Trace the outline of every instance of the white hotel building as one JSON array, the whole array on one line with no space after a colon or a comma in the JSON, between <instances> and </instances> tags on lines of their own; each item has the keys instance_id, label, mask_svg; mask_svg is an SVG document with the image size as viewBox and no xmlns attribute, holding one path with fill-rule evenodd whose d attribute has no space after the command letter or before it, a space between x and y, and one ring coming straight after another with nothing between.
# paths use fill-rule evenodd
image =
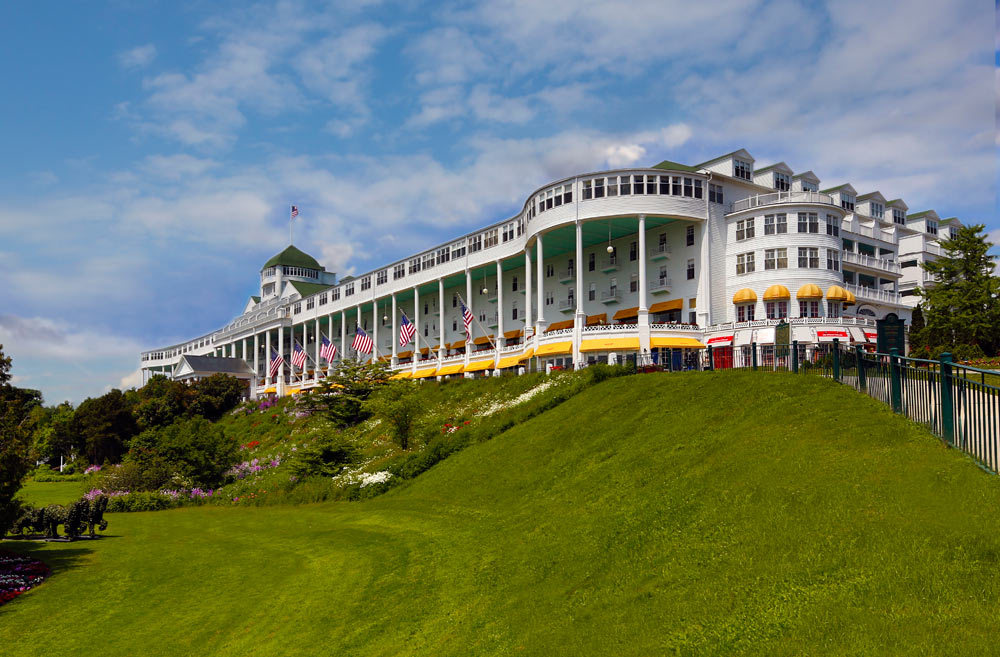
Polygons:
<instances>
[{"instance_id":1,"label":"white hotel building","mask_svg":"<svg viewBox=\"0 0 1000 657\"><path fill-rule=\"evenodd\" d=\"M269 260L260 271L260 295L248 300L241 314L225 327L183 343L142 353L144 381L156 372L174 376L188 353L243 359L256 374L251 394L288 394L318 382L329 364L318 356L322 334L338 345L338 357L355 357L350 345L358 324L375 340L376 352L404 377L473 376L526 365L570 367L634 355L675 368L689 367L700 349L774 343L777 323L790 323L792 339L811 346L834 339L861 344L874 341L875 320L891 313L908 320L917 288L929 283L918 263L940 255L939 241L960 225L956 218L940 219L932 210L910 214L902 199L888 200L877 191L860 194L849 183L823 189L813 172L794 173L784 162L758 169L748 151L740 150L694 166L665 161L653 167L581 174L545 185L530 194L517 215L364 274L339 280L310 256L291 246ZM398 347L400 314L404 312L417 329L417 343ZM476 318L472 343L466 345L459 300L465 300ZM286 358L277 377L268 377L267 365L272 346ZM289 365L295 341L310 354L304 371Z\"/></svg>"}]
</instances>

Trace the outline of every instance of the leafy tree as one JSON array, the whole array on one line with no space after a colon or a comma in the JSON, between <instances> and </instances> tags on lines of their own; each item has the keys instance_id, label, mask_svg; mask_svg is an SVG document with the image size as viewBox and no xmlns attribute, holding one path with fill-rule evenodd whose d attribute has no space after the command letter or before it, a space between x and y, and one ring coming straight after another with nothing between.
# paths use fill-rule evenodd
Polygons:
<instances>
[{"instance_id":1,"label":"leafy tree","mask_svg":"<svg viewBox=\"0 0 1000 657\"><path fill-rule=\"evenodd\" d=\"M396 381L380 387L368 399L362 406L364 410L388 423L392 429L394 438L401 449L407 450L413 427L420 413L421 406L412 382Z\"/></svg>"},{"instance_id":2,"label":"leafy tree","mask_svg":"<svg viewBox=\"0 0 1000 657\"><path fill-rule=\"evenodd\" d=\"M137 433L138 429L131 408L122 392L116 388L100 397L86 399L76 410L71 427L74 433L78 434L85 454L91 463L99 464L105 461L118 462L126 451L129 440Z\"/></svg>"},{"instance_id":3,"label":"leafy tree","mask_svg":"<svg viewBox=\"0 0 1000 657\"><path fill-rule=\"evenodd\" d=\"M922 333L924 344L975 347L994 354L1000 345L1000 282L994 274L995 261L988 251L993 246L983 235L984 225L961 227L955 235L940 243L944 254L936 260L923 263L922 268L936 278L935 286L917 289L921 297L926 327Z\"/></svg>"},{"instance_id":4,"label":"leafy tree","mask_svg":"<svg viewBox=\"0 0 1000 657\"><path fill-rule=\"evenodd\" d=\"M238 459L238 442L226 437L222 428L201 417L195 417L166 426L146 430L133 439L125 469L138 465L142 471L141 476L148 480L144 487L153 488L165 483L163 473L179 474L193 485L212 488L222 482L223 475Z\"/></svg>"},{"instance_id":5,"label":"leafy tree","mask_svg":"<svg viewBox=\"0 0 1000 657\"><path fill-rule=\"evenodd\" d=\"M192 415L200 415L212 421L218 420L227 412L235 407L242 399L246 392L245 384L235 377L221 373L217 373L193 384L193 397L189 410Z\"/></svg>"},{"instance_id":6,"label":"leafy tree","mask_svg":"<svg viewBox=\"0 0 1000 657\"><path fill-rule=\"evenodd\" d=\"M13 499L30 467L29 451L30 447L30 432L28 428L29 414L35 403L40 403L40 396L34 391L22 391L9 385L12 362L11 358L5 356L0 344L0 535L8 529L19 514L20 504Z\"/></svg>"},{"instance_id":7,"label":"leafy tree","mask_svg":"<svg viewBox=\"0 0 1000 657\"><path fill-rule=\"evenodd\" d=\"M172 380L163 375L154 375L135 395L136 401L133 408L133 413L139 427L144 429L168 425L186 414L193 395L192 390L183 383Z\"/></svg>"},{"instance_id":8,"label":"leafy tree","mask_svg":"<svg viewBox=\"0 0 1000 657\"><path fill-rule=\"evenodd\" d=\"M304 477L316 475L331 477L341 473L346 466L356 463L359 459L358 451L346 438L340 431L325 435L319 438L313 443L303 447L297 452L291 464L290 469L293 474L299 477Z\"/></svg>"},{"instance_id":9,"label":"leafy tree","mask_svg":"<svg viewBox=\"0 0 1000 657\"><path fill-rule=\"evenodd\" d=\"M66 401L55 407L38 407L33 411L34 419L34 429L32 441L33 455L38 460L51 461L58 460L61 455L67 461L81 448L72 429L74 413L73 405Z\"/></svg>"},{"instance_id":10,"label":"leafy tree","mask_svg":"<svg viewBox=\"0 0 1000 657\"><path fill-rule=\"evenodd\" d=\"M301 410L325 413L329 419L338 426L347 427L356 425L368 418L371 413L363 408L363 404L374 391L388 382L391 374L388 364L383 362L363 363L355 360L347 359L334 365L331 374L312 390L300 396L296 406Z\"/></svg>"}]
</instances>

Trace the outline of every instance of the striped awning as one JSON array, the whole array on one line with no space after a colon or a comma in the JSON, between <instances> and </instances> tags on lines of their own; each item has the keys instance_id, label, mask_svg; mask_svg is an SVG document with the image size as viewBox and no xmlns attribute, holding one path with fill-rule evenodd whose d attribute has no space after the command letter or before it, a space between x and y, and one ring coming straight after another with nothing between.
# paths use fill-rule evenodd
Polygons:
<instances>
[{"instance_id":1,"label":"striped awning","mask_svg":"<svg viewBox=\"0 0 1000 657\"><path fill-rule=\"evenodd\" d=\"M639 338L605 338L603 339L594 339L582 340L580 348L580 352L607 351L616 351L620 350L629 351L635 351L639 349Z\"/></svg>"},{"instance_id":2,"label":"striped awning","mask_svg":"<svg viewBox=\"0 0 1000 657\"><path fill-rule=\"evenodd\" d=\"M682 310L683 306L683 299L675 299L653 304L649 309L649 313L656 313L679 310Z\"/></svg>"}]
</instances>

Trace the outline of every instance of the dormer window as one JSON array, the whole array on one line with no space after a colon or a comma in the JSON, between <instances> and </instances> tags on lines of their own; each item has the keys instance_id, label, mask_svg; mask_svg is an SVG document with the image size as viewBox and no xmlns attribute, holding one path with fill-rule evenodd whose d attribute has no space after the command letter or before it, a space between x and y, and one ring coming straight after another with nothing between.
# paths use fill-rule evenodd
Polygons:
<instances>
[{"instance_id":1,"label":"dormer window","mask_svg":"<svg viewBox=\"0 0 1000 657\"><path fill-rule=\"evenodd\" d=\"M805 191L818 192L818 186L817 184L805 181L802 181L802 189Z\"/></svg>"},{"instance_id":2,"label":"dormer window","mask_svg":"<svg viewBox=\"0 0 1000 657\"><path fill-rule=\"evenodd\" d=\"M880 219L884 218L884 206L879 203L872 202L870 205L870 215L875 218Z\"/></svg>"},{"instance_id":3,"label":"dormer window","mask_svg":"<svg viewBox=\"0 0 1000 657\"><path fill-rule=\"evenodd\" d=\"M734 177L744 179L748 181L752 179L752 166L750 163L737 159L733 159L734 167Z\"/></svg>"},{"instance_id":4,"label":"dormer window","mask_svg":"<svg viewBox=\"0 0 1000 657\"><path fill-rule=\"evenodd\" d=\"M905 214L902 210L895 208L892 209L893 222L901 225L905 225Z\"/></svg>"},{"instance_id":5,"label":"dormer window","mask_svg":"<svg viewBox=\"0 0 1000 657\"><path fill-rule=\"evenodd\" d=\"M926 221L926 232L933 235L938 235L938 226L937 222L931 221Z\"/></svg>"},{"instance_id":6,"label":"dormer window","mask_svg":"<svg viewBox=\"0 0 1000 657\"><path fill-rule=\"evenodd\" d=\"M851 195L845 194L841 194L841 207L846 210L850 212L854 212L855 208L855 197Z\"/></svg>"},{"instance_id":7,"label":"dormer window","mask_svg":"<svg viewBox=\"0 0 1000 657\"><path fill-rule=\"evenodd\" d=\"M791 187L791 177L786 174L775 172L774 175L774 186L777 191L789 191Z\"/></svg>"}]
</instances>

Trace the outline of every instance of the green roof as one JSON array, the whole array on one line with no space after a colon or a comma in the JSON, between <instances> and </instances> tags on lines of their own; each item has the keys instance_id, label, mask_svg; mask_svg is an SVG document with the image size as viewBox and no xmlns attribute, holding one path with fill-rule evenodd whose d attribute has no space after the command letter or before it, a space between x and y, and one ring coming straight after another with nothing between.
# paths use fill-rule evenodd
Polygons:
<instances>
[{"instance_id":1,"label":"green roof","mask_svg":"<svg viewBox=\"0 0 1000 657\"><path fill-rule=\"evenodd\" d=\"M734 156L742 151L746 150L742 148L731 152L724 155L718 156L702 163L696 166L699 167L704 167L704 165L710 164L729 157Z\"/></svg>"},{"instance_id":2,"label":"green roof","mask_svg":"<svg viewBox=\"0 0 1000 657\"><path fill-rule=\"evenodd\" d=\"M857 200L859 201L874 197L876 195L881 195L880 192L876 191L857 196Z\"/></svg>"},{"instance_id":3,"label":"green roof","mask_svg":"<svg viewBox=\"0 0 1000 657\"><path fill-rule=\"evenodd\" d=\"M258 296L251 296L251 299L256 303L260 303L260 297Z\"/></svg>"},{"instance_id":4,"label":"green roof","mask_svg":"<svg viewBox=\"0 0 1000 657\"><path fill-rule=\"evenodd\" d=\"M697 172L699 168L674 162L667 160L665 160L651 167L653 168L668 170L675 170L693 172Z\"/></svg>"},{"instance_id":5,"label":"green roof","mask_svg":"<svg viewBox=\"0 0 1000 657\"><path fill-rule=\"evenodd\" d=\"M899 198L887 201L887 205L891 205L904 202Z\"/></svg>"},{"instance_id":6,"label":"green roof","mask_svg":"<svg viewBox=\"0 0 1000 657\"><path fill-rule=\"evenodd\" d=\"M322 284L308 283L297 281L288 281L298 292L304 298L328 289L333 286Z\"/></svg>"},{"instance_id":7,"label":"green roof","mask_svg":"<svg viewBox=\"0 0 1000 657\"><path fill-rule=\"evenodd\" d=\"M915 213L908 214L907 217L909 219L914 219L923 217L935 211L931 210L926 210Z\"/></svg>"},{"instance_id":8,"label":"green roof","mask_svg":"<svg viewBox=\"0 0 1000 657\"><path fill-rule=\"evenodd\" d=\"M834 192L850 185L849 183L845 183L834 187L823 190L821 190L821 193L829 193Z\"/></svg>"},{"instance_id":9,"label":"green roof","mask_svg":"<svg viewBox=\"0 0 1000 657\"><path fill-rule=\"evenodd\" d=\"M285 265L318 270L322 271L323 267L312 257L290 244L286 249L269 259L262 268L263 269L278 265Z\"/></svg>"},{"instance_id":10,"label":"green roof","mask_svg":"<svg viewBox=\"0 0 1000 657\"><path fill-rule=\"evenodd\" d=\"M774 169L779 166L783 166L790 170L787 164L783 162L779 162L772 164L762 168L754 168L754 174L766 172Z\"/></svg>"}]
</instances>

